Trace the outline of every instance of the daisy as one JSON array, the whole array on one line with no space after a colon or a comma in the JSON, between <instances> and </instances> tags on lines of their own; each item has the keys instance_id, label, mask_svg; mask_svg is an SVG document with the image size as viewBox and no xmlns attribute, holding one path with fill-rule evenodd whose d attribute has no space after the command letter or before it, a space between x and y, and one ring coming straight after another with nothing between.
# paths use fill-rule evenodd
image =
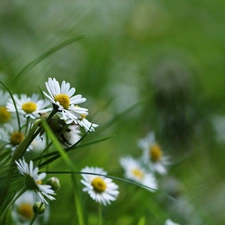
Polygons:
<instances>
[{"instance_id":1,"label":"daisy","mask_svg":"<svg viewBox=\"0 0 225 225\"><path fill-rule=\"evenodd\" d=\"M42 184L42 180L46 177L46 173L44 173L38 174L38 167L35 167L34 169L33 162L34 161L30 161L29 164L23 159L24 160L19 159L19 160L14 162L16 163L20 174L22 174L26 179L26 186L28 190L32 190L38 195L40 199L43 203L48 204L47 200L45 198L49 199L50 200L55 200L55 198L51 195L55 195L55 192L52 190L50 185L44 185Z\"/></svg>"},{"instance_id":2,"label":"daisy","mask_svg":"<svg viewBox=\"0 0 225 225\"><path fill-rule=\"evenodd\" d=\"M141 139L138 141L138 145L143 151L142 159L144 163L148 164L150 168L154 171L159 173L160 174L166 174L167 172L167 168L165 167L169 164L168 162L168 158L164 156L163 152L160 146L155 140L155 136L153 132L150 132L145 138Z\"/></svg>"},{"instance_id":3,"label":"daisy","mask_svg":"<svg viewBox=\"0 0 225 225\"><path fill-rule=\"evenodd\" d=\"M6 107L7 101L8 101L10 97L9 93L5 92L4 93L1 89L0 91L0 124L4 124L10 121L12 115L11 114Z\"/></svg>"},{"instance_id":4,"label":"daisy","mask_svg":"<svg viewBox=\"0 0 225 225\"><path fill-rule=\"evenodd\" d=\"M29 225L31 221L34 216L34 213L33 208L34 204L38 202L39 200L38 196L37 196L31 191L26 191L16 200L12 208L11 214L12 212L12 218L14 222L14 224L19 225ZM41 221L44 221L46 223L49 217L49 211L47 207L43 215L37 217L34 223L34 225L36 225L40 224Z\"/></svg>"},{"instance_id":5,"label":"daisy","mask_svg":"<svg viewBox=\"0 0 225 225\"><path fill-rule=\"evenodd\" d=\"M125 176L126 178L134 181L146 186L150 188L151 191L155 191L153 190L157 189L157 182L153 174L148 172L141 166L140 162L136 160L130 156L125 156L127 157L123 157L120 159L120 163L123 168L125 171Z\"/></svg>"},{"instance_id":6,"label":"daisy","mask_svg":"<svg viewBox=\"0 0 225 225\"><path fill-rule=\"evenodd\" d=\"M81 134L80 130L80 126L75 124L73 125L69 125L67 129L60 135L60 140L64 145L68 147L72 146L78 142L81 139L80 132Z\"/></svg>"},{"instance_id":7,"label":"daisy","mask_svg":"<svg viewBox=\"0 0 225 225\"><path fill-rule=\"evenodd\" d=\"M172 220L168 219L165 221L165 225L180 225L178 223L174 223Z\"/></svg>"},{"instance_id":8,"label":"daisy","mask_svg":"<svg viewBox=\"0 0 225 225\"><path fill-rule=\"evenodd\" d=\"M14 204L13 208L12 209L12 217L16 225L17 224L29 224L34 215L33 208L33 206L37 200L34 195L33 192L29 191L27 191L19 197Z\"/></svg>"},{"instance_id":9,"label":"daisy","mask_svg":"<svg viewBox=\"0 0 225 225\"><path fill-rule=\"evenodd\" d=\"M5 146L7 148L11 148L13 152L16 149L25 138L25 134L21 131L18 129L16 124L6 124L5 123L4 128L0 128L0 137L1 141ZM27 149L27 151L29 151L33 149L32 143Z\"/></svg>"},{"instance_id":10,"label":"daisy","mask_svg":"<svg viewBox=\"0 0 225 225\"><path fill-rule=\"evenodd\" d=\"M44 92L43 92L47 98L49 98L51 102L56 106L54 107L58 109L57 110L61 115L61 119L62 119L68 124L74 122L77 124L79 119L82 119L82 116L84 116L88 115L88 109L79 107L78 104L82 103L86 101L86 98L83 98L81 94L73 96L75 92L75 88L70 88L70 84L65 82L64 80L61 85L62 86L60 86L58 81L54 78L49 78L47 82L45 84L48 91L48 94Z\"/></svg>"},{"instance_id":11,"label":"daisy","mask_svg":"<svg viewBox=\"0 0 225 225\"><path fill-rule=\"evenodd\" d=\"M104 176L108 174L102 168L94 167L86 167L80 171L83 173L92 173L90 174L82 174L83 179L81 181L85 186L83 189L84 192L88 192L91 198L97 202L98 202L104 205L110 204L110 201L115 201L119 193L118 189L118 185L117 185L111 181L113 180Z\"/></svg>"},{"instance_id":12,"label":"daisy","mask_svg":"<svg viewBox=\"0 0 225 225\"><path fill-rule=\"evenodd\" d=\"M41 114L45 113L51 110L50 108L45 108L49 106L49 102L44 100L40 100L38 95L36 94L34 94L30 97L24 94L23 93L20 97L16 95L14 95L14 98L18 112L23 115L27 117L29 117L33 119L40 117L40 113ZM16 108L11 98L7 104L7 109L11 112L16 112Z\"/></svg>"}]
</instances>

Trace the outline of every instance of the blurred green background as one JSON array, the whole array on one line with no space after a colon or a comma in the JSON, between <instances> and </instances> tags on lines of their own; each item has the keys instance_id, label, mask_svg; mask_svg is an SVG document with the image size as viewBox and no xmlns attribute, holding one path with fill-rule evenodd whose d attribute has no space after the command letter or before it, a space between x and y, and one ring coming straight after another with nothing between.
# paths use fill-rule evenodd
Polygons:
<instances>
[{"instance_id":1,"label":"blurred green background","mask_svg":"<svg viewBox=\"0 0 225 225\"><path fill-rule=\"evenodd\" d=\"M224 204L225 192L224 172L225 152L225 127L223 117L225 113L225 73L225 1L175 0L168 1L158 0L131 0L127 1L115 0L67 0L63 1L43 0L36 1L18 0L0 0L0 80L4 83L15 93L25 93L29 95L45 89L44 83L48 77L54 77L60 81L65 80L76 88L76 92L81 94L88 99L82 106L87 107L90 113L89 120L99 124L98 128L83 141L86 142L112 136L109 140L80 149L70 154L78 171L87 165L103 167L111 175L122 177L123 172L118 162L120 157L129 154L135 157L140 157L140 150L137 146L137 140L152 130L156 132L156 136L172 163L167 176L159 178L159 189L167 194L151 193L127 183L114 181L120 185L120 198L104 209L103 224L140 224L145 218L146 224L163 224L167 217L181 224L201 225L212 224L225 224ZM57 195L57 200L51 203L49 224L75 224L76 213L71 199L72 187L69 175L58 175L63 185ZM97 204L84 194L84 203L89 224L97 224ZM78 41L62 47L33 66L27 67L31 62L59 44L78 36L84 37ZM63 169L68 169L60 159L51 166L52 170L59 166ZM175 197L177 201L168 200L167 195ZM24 68L28 68L24 73L20 73Z\"/></svg>"}]
</instances>

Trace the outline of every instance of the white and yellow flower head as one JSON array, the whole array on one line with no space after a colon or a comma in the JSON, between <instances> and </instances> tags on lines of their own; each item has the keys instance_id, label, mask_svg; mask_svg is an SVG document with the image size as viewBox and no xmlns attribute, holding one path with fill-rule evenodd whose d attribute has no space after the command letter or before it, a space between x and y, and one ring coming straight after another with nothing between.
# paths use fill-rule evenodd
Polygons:
<instances>
[{"instance_id":1,"label":"white and yellow flower head","mask_svg":"<svg viewBox=\"0 0 225 225\"><path fill-rule=\"evenodd\" d=\"M36 94L34 94L30 97L24 94L23 93L20 97L16 95L14 95L14 98L18 112L22 115L32 118L32 119L39 118L41 113L42 114L48 112L52 109L46 107L50 106L49 105L49 102L45 100L39 99L39 96ZM7 107L8 111L12 112L16 112L16 108L11 98L7 104Z\"/></svg>"},{"instance_id":2,"label":"white and yellow flower head","mask_svg":"<svg viewBox=\"0 0 225 225\"><path fill-rule=\"evenodd\" d=\"M125 156L120 159L120 163L123 168L125 172L125 176L126 178L134 181L146 186L150 188L151 191L154 191L156 188L157 190L157 182L153 174L146 171L145 167L144 169L143 167L139 161L130 156Z\"/></svg>"},{"instance_id":3,"label":"white and yellow flower head","mask_svg":"<svg viewBox=\"0 0 225 225\"><path fill-rule=\"evenodd\" d=\"M14 224L19 225L29 225L31 221L35 215L34 214L33 207L39 200L38 196L33 193L35 192L30 191L26 191L16 200L12 208L11 215L12 213L12 218L14 222ZM36 225L43 224L40 222L44 222L46 223L49 217L49 211L47 207L43 215L37 217L33 224Z\"/></svg>"},{"instance_id":4,"label":"white and yellow flower head","mask_svg":"<svg viewBox=\"0 0 225 225\"><path fill-rule=\"evenodd\" d=\"M79 107L78 104L82 103L86 101L86 98L83 98L80 94L73 96L75 92L75 88L70 88L70 84L65 82L64 80L61 85L62 86L60 86L58 81L54 78L50 78L49 77L48 82L45 83L48 91L48 94L44 92L45 96L50 99L50 100L57 109L57 110L61 115L61 119L62 119L68 124L74 122L78 125L78 120L82 119L84 115L85 116L88 115L88 109Z\"/></svg>"},{"instance_id":5,"label":"white and yellow flower head","mask_svg":"<svg viewBox=\"0 0 225 225\"><path fill-rule=\"evenodd\" d=\"M153 132L149 132L146 137L138 141L138 146L143 150L142 159L144 163L148 164L151 170L160 174L166 174L167 172L167 168L165 167L169 164L168 159L169 158L165 157L160 145L156 142L155 138L155 134Z\"/></svg>"},{"instance_id":6,"label":"white and yellow flower head","mask_svg":"<svg viewBox=\"0 0 225 225\"><path fill-rule=\"evenodd\" d=\"M46 177L46 173L42 173L38 174L39 170L38 167L34 167L32 159L29 163L29 164L23 159L24 160L19 159L18 161L15 161L16 164L20 174L22 174L26 179L25 183L28 190L33 190L39 197L42 203L48 204L46 198L50 200L55 200L55 198L51 195L55 195L55 192L52 190L50 185L44 185L42 184L42 180Z\"/></svg>"},{"instance_id":7,"label":"white and yellow flower head","mask_svg":"<svg viewBox=\"0 0 225 225\"><path fill-rule=\"evenodd\" d=\"M6 148L11 148L13 152L18 146L25 138L25 134L17 128L18 126L14 123L10 124L5 124L3 128L0 128L0 135L1 143L5 145ZM28 146L27 151L32 150L33 148L32 144Z\"/></svg>"},{"instance_id":8,"label":"white and yellow flower head","mask_svg":"<svg viewBox=\"0 0 225 225\"><path fill-rule=\"evenodd\" d=\"M29 224L34 215L33 208L33 206L38 199L36 197L31 191L27 191L17 199L14 205L12 212L12 216L13 222L14 220L16 224Z\"/></svg>"},{"instance_id":9,"label":"white and yellow flower head","mask_svg":"<svg viewBox=\"0 0 225 225\"><path fill-rule=\"evenodd\" d=\"M4 93L1 89L0 92L0 124L4 124L9 122L12 116L11 114L6 107L6 105L8 101L10 98L10 97L9 93L5 92Z\"/></svg>"},{"instance_id":10,"label":"white and yellow flower head","mask_svg":"<svg viewBox=\"0 0 225 225\"><path fill-rule=\"evenodd\" d=\"M85 168L81 170L82 175L83 179L81 181L85 186L83 189L84 192L88 192L91 198L97 202L104 205L110 204L111 201L115 201L118 195L119 195L118 187L119 186L114 183L113 183L112 179L106 177L104 176L108 174L102 168L94 167L85 167Z\"/></svg>"}]
</instances>

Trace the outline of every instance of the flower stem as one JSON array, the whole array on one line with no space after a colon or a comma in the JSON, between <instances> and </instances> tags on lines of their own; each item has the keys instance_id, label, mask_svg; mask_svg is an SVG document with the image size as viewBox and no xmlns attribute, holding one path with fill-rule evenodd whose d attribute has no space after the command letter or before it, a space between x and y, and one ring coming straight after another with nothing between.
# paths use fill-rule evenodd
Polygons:
<instances>
[{"instance_id":1,"label":"flower stem","mask_svg":"<svg viewBox=\"0 0 225 225\"><path fill-rule=\"evenodd\" d=\"M77 214L78 219L78 223L79 225L83 225L85 224L84 221L83 211L80 197L79 193L78 182L73 172L72 174L71 174L74 187L74 198Z\"/></svg>"},{"instance_id":2,"label":"flower stem","mask_svg":"<svg viewBox=\"0 0 225 225\"><path fill-rule=\"evenodd\" d=\"M98 204L98 225L102 225L102 205L100 204Z\"/></svg>"},{"instance_id":3,"label":"flower stem","mask_svg":"<svg viewBox=\"0 0 225 225\"><path fill-rule=\"evenodd\" d=\"M32 219L29 225L32 225L36 219L38 215L36 212Z\"/></svg>"}]
</instances>

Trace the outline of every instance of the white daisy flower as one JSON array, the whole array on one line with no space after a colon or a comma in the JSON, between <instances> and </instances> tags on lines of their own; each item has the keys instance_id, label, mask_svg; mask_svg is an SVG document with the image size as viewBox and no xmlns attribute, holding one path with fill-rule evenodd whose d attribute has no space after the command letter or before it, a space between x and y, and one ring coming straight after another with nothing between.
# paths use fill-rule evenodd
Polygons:
<instances>
[{"instance_id":1,"label":"white daisy flower","mask_svg":"<svg viewBox=\"0 0 225 225\"><path fill-rule=\"evenodd\" d=\"M33 205L39 201L39 199L37 195L36 195L31 191L26 191L16 200L12 208L11 212L13 221L14 221L14 224L19 225L29 225L34 215L33 209ZM37 217L33 224L36 225L42 224L42 221L46 223L49 217L49 211L48 206L43 214Z\"/></svg>"},{"instance_id":2,"label":"white daisy flower","mask_svg":"<svg viewBox=\"0 0 225 225\"><path fill-rule=\"evenodd\" d=\"M125 176L126 178L134 181L144 185L150 188L151 191L155 191L153 190L157 189L157 182L153 174L146 171L140 163L140 162L136 160L130 156L125 156L127 157L123 157L120 159L120 163L123 168L125 171Z\"/></svg>"},{"instance_id":3,"label":"white daisy flower","mask_svg":"<svg viewBox=\"0 0 225 225\"><path fill-rule=\"evenodd\" d=\"M165 221L165 225L180 225L178 223L174 223L172 220L168 219Z\"/></svg>"},{"instance_id":4,"label":"white daisy flower","mask_svg":"<svg viewBox=\"0 0 225 225\"><path fill-rule=\"evenodd\" d=\"M6 105L10 97L9 93L7 92L3 92L1 89L0 91L0 124L4 124L10 121L10 120L12 116L11 114L6 107Z\"/></svg>"},{"instance_id":5,"label":"white daisy flower","mask_svg":"<svg viewBox=\"0 0 225 225\"><path fill-rule=\"evenodd\" d=\"M36 94L34 94L30 97L24 94L23 93L20 97L16 95L14 95L14 99L16 104L17 109L20 114L24 115L33 119L38 118L41 116L39 115L47 112L51 110L50 108L45 108L49 106L49 102L44 100L39 99L39 96ZM11 98L7 104L7 109L11 112L16 112L16 108Z\"/></svg>"},{"instance_id":6,"label":"white daisy flower","mask_svg":"<svg viewBox=\"0 0 225 225\"><path fill-rule=\"evenodd\" d=\"M12 218L15 224L29 224L34 215L33 208L33 206L38 199L37 199L33 193L34 192L28 191L27 191L19 197L14 204L14 205L11 212L12 214Z\"/></svg>"},{"instance_id":7,"label":"white daisy flower","mask_svg":"<svg viewBox=\"0 0 225 225\"><path fill-rule=\"evenodd\" d=\"M160 146L155 140L155 135L153 132L149 132L146 137L138 141L138 146L143 150L143 154L142 156L143 162L149 165L151 170L152 170L159 173L160 174L166 174L167 172L167 168L165 167L169 164L168 159L168 158L164 156L163 151L162 151Z\"/></svg>"},{"instance_id":8,"label":"white daisy flower","mask_svg":"<svg viewBox=\"0 0 225 225\"><path fill-rule=\"evenodd\" d=\"M0 128L0 137L1 141L5 146L7 148L11 148L13 152L24 139L25 138L25 134L17 128L17 125L13 124L6 124L5 123L4 128ZM33 149L32 143L27 149L27 151L29 151Z\"/></svg>"},{"instance_id":9,"label":"white daisy flower","mask_svg":"<svg viewBox=\"0 0 225 225\"><path fill-rule=\"evenodd\" d=\"M10 96L8 92L3 92L1 89L0 92L0 125L3 125L4 128L5 124L9 124L7 123L13 124L17 123L17 117L16 113L14 113L8 110L7 105L9 101L12 101ZM25 121L25 119L19 115L19 118L21 123Z\"/></svg>"},{"instance_id":10,"label":"white daisy flower","mask_svg":"<svg viewBox=\"0 0 225 225\"><path fill-rule=\"evenodd\" d=\"M66 146L71 146L77 143L81 138L80 126L75 124L73 125L69 125L67 129L62 133L64 134L61 134L61 139L60 141Z\"/></svg>"},{"instance_id":11,"label":"white daisy flower","mask_svg":"<svg viewBox=\"0 0 225 225\"><path fill-rule=\"evenodd\" d=\"M118 189L118 185L112 182L112 179L103 176L107 175L107 171L106 173L102 168L94 167L85 167L85 168L81 170L81 172L86 173L92 173L90 174L82 174L83 180L80 181L86 186L83 189L84 192L88 192L91 198L97 202L102 204L105 205L110 204L110 202L116 200L117 197L119 193Z\"/></svg>"},{"instance_id":12,"label":"white daisy flower","mask_svg":"<svg viewBox=\"0 0 225 225\"><path fill-rule=\"evenodd\" d=\"M44 173L38 174L39 169L36 166L34 169L33 162L34 161L30 161L29 164L23 159L24 160L19 159L19 160L14 162L16 163L19 171L22 175L26 177L26 185L28 190L32 190L38 195L40 199L43 203L48 204L47 200L45 198L49 199L50 200L55 200L55 198L51 195L55 195L55 192L52 190L50 185L44 185L42 184L42 180L46 177L46 173Z\"/></svg>"},{"instance_id":13,"label":"white daisy flower","mask_svg":"<svg viewBox=\"0 0 225 225\"><path fill-rule=\"evenodd\" d=\"M77 124L79 119L82 119L82 115L88 115L88 109L79 107L78 104L82 103L86 101L86 98L83 98L81 94L73 96L75 92L75 88L70 88L70 84L65 82L64 80L61 85L62 86L60 86L58 81L54 78L50 78L49 77L48 82L45 83L48 91L48 94L44 92L45 96L50 99L52 103L56 106L58 111L61 115L61 119L62 119L68 124L74 122Z\"/></svg>"}]
</instances>

